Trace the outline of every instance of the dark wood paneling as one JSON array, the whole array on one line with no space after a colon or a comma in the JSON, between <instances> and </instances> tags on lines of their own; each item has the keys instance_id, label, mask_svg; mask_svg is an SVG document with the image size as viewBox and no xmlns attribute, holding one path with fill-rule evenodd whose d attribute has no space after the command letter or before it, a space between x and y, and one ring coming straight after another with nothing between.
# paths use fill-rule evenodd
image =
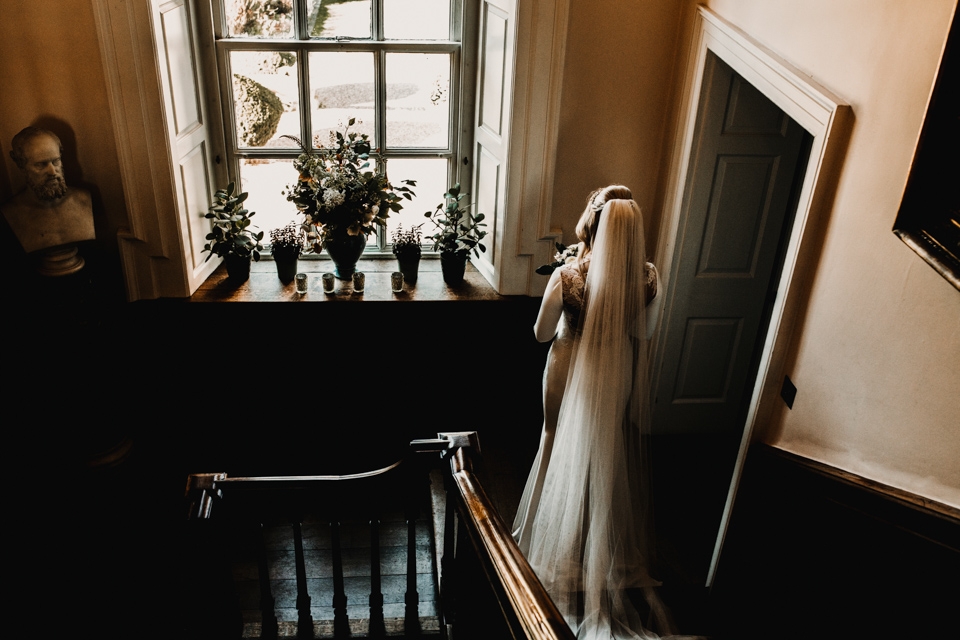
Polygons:
<instances>
[{"instance_id":1,"label":"dark wood paneling","mask_svg":"<svg viewBox=\"0 0 960 640\"><path fill-rule=\"evenodd\" d=\"M953 637L957 634L956 607L960 599L960 521L947 510L924 507L896 492L886 492L843 474L764 445L755 445L750 452L712 595L715 618L724 638L794 638Z\"/></svg>"}]
</instances>

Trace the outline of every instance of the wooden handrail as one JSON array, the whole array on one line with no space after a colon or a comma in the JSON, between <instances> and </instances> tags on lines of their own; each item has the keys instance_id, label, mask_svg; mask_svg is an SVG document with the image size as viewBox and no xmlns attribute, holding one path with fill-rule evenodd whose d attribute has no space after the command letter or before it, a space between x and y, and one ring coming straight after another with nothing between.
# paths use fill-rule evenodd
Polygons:
<instances>
[{"instance_id":1,"label":"wooden handrail","mask_svg":"<svg viewBox=\"0 0 960 640\"><path fill-rule=\"evenodd\" d=\"M222 497L222 489L229 487L233 490L288 489L307 489L327 486L331 483L375 478L398 468L404 463L402 459L385 467L370 471L351 474L334 475L231 477L224 473L193 474L189 476L185 496L192 497L188 512L188 518L208 519L211 515L214 498Z\"/></svg>"},{"instance_id":2,"label":"wooden handrail","mask_svg":"<svg viewBox=\"0 0 960 640\"><path fill-rule=\"evenodd\" d=\"M476 442L476 433L441 433L439 439L448 441L451 448L449 459L452 485L456 490L455 496L461 519L507 620L514 637L532 640L573 640L574 635L514 540L510 531L493 505L474 472L470 456L471 447L466 441Z\"/></svg>"},{"instance_id":3,"label":"wooden handrail","mask_svg":"<svg viewBox=\"0 0 960 640\"><path fill-rule=\"evenodd\" d=\"M257 488L257 485L287 488L309 488L313 486L338 481L347 481L377 477L397 468L403 463L401 459L387 466L376 470L350 474L334 475L286 476L277 476L225 477L219 480L218 484L242 484L247 485L251 488Z\"/></svg>"}]
</instances>

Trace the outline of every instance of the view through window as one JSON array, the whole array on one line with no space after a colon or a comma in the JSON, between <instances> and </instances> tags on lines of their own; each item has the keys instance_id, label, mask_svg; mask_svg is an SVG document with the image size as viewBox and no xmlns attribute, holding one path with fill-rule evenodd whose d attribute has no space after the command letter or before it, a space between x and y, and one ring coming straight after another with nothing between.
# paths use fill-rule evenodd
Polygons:
<instances>
[{"instance_id":1,"label":"view through window","mask_svg":"<svg viewBox=\"0 0 960 640\"><path fill-rule=\"evenodd\" d=\"M389 179L396 184L408 179L417 181L415 200L404 202L403 212L391 214L386 233L368 238L368 251L387 251L390 235L402 223L405 229L425 221L424 212L436 208L448 186L456 181L459 135L462 21L457 0L219 0L214 13L221 103L223 107L228 171L249 194L247 208L257 213L252 222L269 236L269 230L302 218L283 193L298 178L292 162L301 151L294 141L282 136L294 136L312 147L329 146L332 133L345 128L350 119L357 119L351 131L369 134L378 162L385 164Z\"/></svg>"}]
</instances>

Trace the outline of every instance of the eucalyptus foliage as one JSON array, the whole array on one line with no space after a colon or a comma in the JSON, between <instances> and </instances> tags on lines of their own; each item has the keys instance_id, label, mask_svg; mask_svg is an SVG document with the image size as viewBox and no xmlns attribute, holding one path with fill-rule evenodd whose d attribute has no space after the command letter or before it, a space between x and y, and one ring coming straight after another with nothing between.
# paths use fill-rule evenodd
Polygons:
<instances>
[{"instance_id":1,"label":"eucalyptus foliage","mask_svg":"<svg viewBox=\"0 0 960 640\"><path fill-rule=\"evenodd\" d=\"M206 260L215 255L222 257L233 255L250 258L258 262L263 248L261 241L264 235L262 231L254 233L250 218L255 214L242 207L248 195L245 191L234 196L235 183L231 182L225 189L220 189L215 193L213 201L205 218L213 220L213 228L206 236L207 242L202 250L210 252Z\"/></svg>"},{"instance_id":2,"label":"eucalyptus foliage","mask_svg":"<svg viewBox=\"0 0 960 640\"><path fill-rule=\"evenodd\" d=\"M468 210L471 205L461 206L461 202L467 195L460 192L459 183L449 188L444 195L444 202L438 205L435 211L427 211L424 215L433 223L437 230L433 235L426 237L434 242L433 249L442 253L467 255L472 250L477 257L487 248L480 242L488 232L479 228L485 226L483 213L472 215Z\"/></svg>"}]
</instances>

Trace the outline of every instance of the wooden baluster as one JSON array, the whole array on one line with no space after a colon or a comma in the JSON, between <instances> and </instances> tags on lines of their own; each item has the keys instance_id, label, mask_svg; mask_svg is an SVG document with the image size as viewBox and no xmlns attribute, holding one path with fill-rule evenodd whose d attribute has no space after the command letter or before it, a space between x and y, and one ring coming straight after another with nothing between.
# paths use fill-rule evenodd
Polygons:
<instances>
[{"instance_id":1,"label":"wooden baluster","mask_svg":"<svg viewBox=\"0 0 960 640\"><path fill-rule=\"evenodd\" d=\"M269 574L269 569L264 538L263 526L261 523L258 533L256 547L258 567L258 576L260 588L261 630L261 639L272 640L278 638L278 623L275 610L275 601L271 592Z\"/></svg>"},{"instance_id":2,"label":"wooden baluster","mask_svg":"<svg viewBox=\"0 0 960 640\"><path fill-rule=\"evenodd\" d=\"M334 638L348 638L350 634L349 620L347 614L347 597L345 593L340 535L340 523L335 521L330 524L331 529L334 593L332 604L334 609Z\"/></svg>"},{"instance_id":3,"label":"wooden baluster","mask_svg":"<svg viewBox=\"0 0 960 640\"><path fill-rule=\"evenodd\" d=\"M422 632L419 617L419 595L417 589L416 542L416 513L415 508L408 508L407 519L407 530L408 534L407 549L407 589L405 595L405 634L407 638L419 638Z\"/></svg>"},{"instance_id":4,"label":"wooden baluster","mask_svg":"<svg viewBox=\"0 0 960 640\"><path fill-rule=\"evenodd\" d=\"M369 599L370 611L368 636L373 637L384 637L386 633L384 615L384 598L382 593L379 534L379 519L375 517L370 522L370 555L371 589Z\"/></svg>"},{"instance_id":5,"label":"wooden baluster","mask_svg":"<svg viewBox=\"0 0 960 640\"><path fill-rule=\"evenodd\" d=\"M293 523L297 588L298 592L296 604L298 612L298 625L297 638L314 638L314 630L310 606L311 600L307 588L301 522L298 520Z\"/></svg>"},{"instance_id":6,"label":"wooden baluster","mask_svg":"<svg viewBox=\"0 0 960 640\"><path fill-rule=\"evenodd\" d=\"M455 570L456 508L455 500L448 486L446 506L444 517L443 546L443 554L441 560L441 566L440 589L443 617L446 625L454 625L456 618L456 599L454 574Z\"/></svg>"}]
</instances>

